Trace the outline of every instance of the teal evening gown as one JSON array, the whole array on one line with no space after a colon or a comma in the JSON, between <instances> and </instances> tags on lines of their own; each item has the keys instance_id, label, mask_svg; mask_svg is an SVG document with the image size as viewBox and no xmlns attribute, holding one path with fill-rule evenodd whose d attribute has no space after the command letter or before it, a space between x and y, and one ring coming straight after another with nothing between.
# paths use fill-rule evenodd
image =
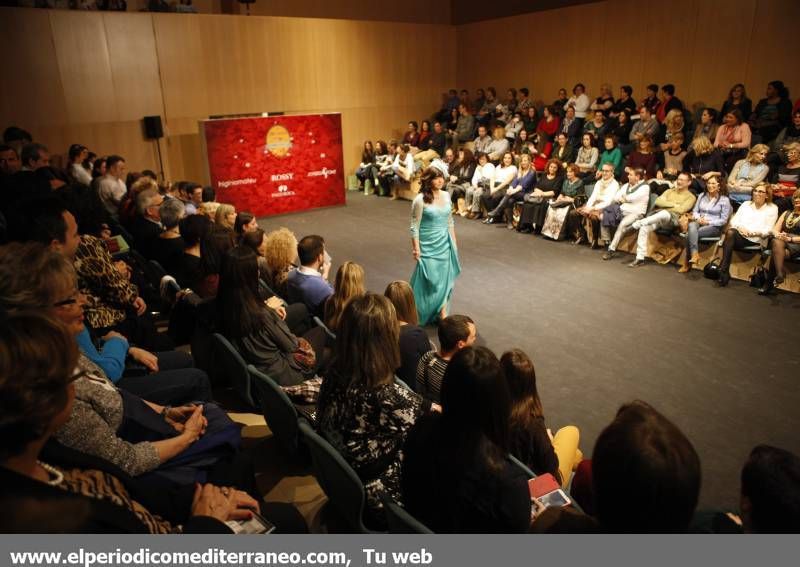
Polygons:
<instances>
[{"instance_id":1,"label":"teal evening gown","mask_svg":"<svg viewBox=\"0 0 800 567\"><path fill-rule=\"evenodd\" d=\"M450 197L446 191L440 189L438 199L430 204L425 204L421 193L416 196L412 204L411 236L418 239L421 254L411 278L410 283L414 294L420 325L426 325L436 321L442 307L448 305L453 292L455 280L461 270L456 247L450 232L453 222Z\"/></svg>"}]
</instances>

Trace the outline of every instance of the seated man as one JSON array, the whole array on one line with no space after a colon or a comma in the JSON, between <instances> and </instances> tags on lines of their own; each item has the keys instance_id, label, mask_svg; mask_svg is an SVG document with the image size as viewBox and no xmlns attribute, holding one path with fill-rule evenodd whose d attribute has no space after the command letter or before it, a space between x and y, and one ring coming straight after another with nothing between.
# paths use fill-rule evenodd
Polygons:
<instances>
[{"instance_id":1,"label":"seated man","mask_svg":"<svg viewBox=\"0 0 800 567\"><path fill-rule=\"evenodd\" d=\"M325 302L333 293L333 288L327 281L331 267L330 258L326 252L324 239L317 235L310 235L302 238L297 245L298 255L301 266L291 271L288 276L287 282L289 303L304 303L312 315L322 317L324 308Z\"/></svg>"},{"instance_id":2,"label":"seated man","mask_svg":"<svg viewBox=\"0 0 800 567\"><path fill-rule=\"evenodd\" d=\"M492 142L492 138L488 135L488 131L486 125L480 125L478 128L478 135L474 142L474 154L476 155L479 153L486 153L488 154L490 146Z\"/></svg>"},{"instance_id":3,"label":"seated man","mask_svg":"<svg viewBox=\"0 0 800 567\"><path fill-rule=\"evenodd\" d=\"M149 188L140 192L136 198L136 215L130 226L131 233L134 239L134 247L144 256L148 259L156 259L156 249L159 245L159 236L163 231L160 214L160 208L164 201L164 197L154 188Z\"/></svg>"},{"instance_id":4,"label":"seated man","mask_svg":"<svg viewBox=\"0 0 800 567\"><path fill-rule=\"evenodd\" d=\"M614 166L609 163L604 163L601 169L601 178L595 183L594 190L584 206L576 210L577 214L583 217L583 227L582 236L578 240L578 244L583 237L588 231L588 239L593 247L596 242L595 223L598 223L602 217L603 210L612 203L619 190L619 184L614 178Z\"/></svg>"},{"instance_id":5,"label":"seated man","mask_svg":"<svg viewBox=\"0 0 800 567\"><path fill-rule=\"evenodd\" d=\"M505 128L499 126L494 129L493 138L486 151L491 162L499 162L505 153L509 151L510 147L509 141L505 137Z\"/></svg>"},{"instance_id":6,"label":"seated man","mask_svg":"<svg viewBox=\"0 0 800 567\"><path fill-rule=\"evenodd\" d=\"M628 182L621 187L615 196L613 202L619 204L622 216L607 251L601 259L609 260L615 256L616 249L621 239L635 221L639 220L645 215L649 203L650 189L644 180L645 171L641 168L628 168ZM608 213L604 211L601 229L601 239L608 242L611 235L611 225L607 223L606 217Z\"/></svg>"},{"instance_id":7,"label":"seated man","mask_svg":"<svg viewBox=\"0 0 800 567\"><path fill-rule=\"evenodd\" d=\"M421 143L420 151L413 158L422 162L424 167L433 160L444 156L446 145L446 135L442 128L441 122L437 121L434 124L434 130L432 134Z\"/></svg>"},{"instance_id":8,"label":"seated man","mask_svg":"<svg viewBox=\"0 0 800 567\"><path fill-rule=\"evenodd\" d=\"M178 198L184 203L185 209L185 213L187 216L197 214L199 208L203 202L203 187L199 184L195 182L184 182L179 189Z\"/></svg>"},{"instance_id":9,"label":"seated man","mask_svg":"<svg viewBox=\"0 0 800 567\"><path fill-rule=\"evenodd\" d=\"M426 399L438 403L440 399L440 390L445 371L450 360L458 351L473 344L477 335L476 326L470 317L462 315L452 315L440 320L438 327L439 351L430 351L422 355L417 367L415 391Z\"/></svg>"},{"instance_id":10,"label":"seated man","mask_svg":"<svg viewBox=\"0 0 800 567\"><path fill-rule=\"evenodd\" d=\"M635 230L639 230L637 243L636 258L627 266L636 268L644 265L648 242L650 233L658 229L667 229L674 230L679 224L680 217L692 209L696 200L695 195L688 190L691 182L691 175L687 172L682 172L677 176L675 188L666 190L655 202L655 208L651 215L641 220L636 221L630 226Z\"/></svg>"},{"instance_id":11,"label":"seated man","mask_svg":"<svg viewBox=\"0 0 800 567\"><path fill-rule=\"evenodd\" d=\"M119 207L127 193L127 187L123 179L127 170L125 160L121 156L113 155L106 158L106 172L99 182L99 195L101 200L109 213L116 219L119 212Z\"/></svg>"},{"instance_id":12,"label":"seated man","mask_svg":"<svg viewBox=\"0 0 800 567\"><path fill-rule=\"evenodd\" d=\"M722 258L720 265L719 285L725 287L730 279L729 269L734 249L741 249L755 245L759 245L764 248L778 217L778 207L771 202L771 187L766 184L759 184L752 190L752 200L742 204L732 218L724 238Z\"/></svg>"}]
</instances>

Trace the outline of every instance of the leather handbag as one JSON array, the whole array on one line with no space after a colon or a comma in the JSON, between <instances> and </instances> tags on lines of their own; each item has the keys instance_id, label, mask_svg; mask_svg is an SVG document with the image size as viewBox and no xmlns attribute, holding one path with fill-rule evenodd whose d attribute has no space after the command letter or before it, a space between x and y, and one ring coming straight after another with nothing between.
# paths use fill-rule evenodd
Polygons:
<instances>
[{"instance_id":1,"label":"leather handbag","mask_svg":"<svg viewBox=\"0 0 800 567\"><path fill-rule=\"evenodd\" d=\"M719 258L715 258L710 262L703 268L703 273L705 278L716 281L718 280L720 275Z\"/></svg>"}]
</instances>

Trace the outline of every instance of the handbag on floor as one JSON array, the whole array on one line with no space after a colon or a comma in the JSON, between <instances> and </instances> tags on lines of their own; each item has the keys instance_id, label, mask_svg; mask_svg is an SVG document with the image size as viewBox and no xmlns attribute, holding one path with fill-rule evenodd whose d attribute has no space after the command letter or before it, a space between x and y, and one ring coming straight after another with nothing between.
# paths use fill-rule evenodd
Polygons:
<instances>
[{"instance_id":1,"label":"handbag on floor","mask_svg":"<svg viewBox=\"0 0 800 567\"><path fill-rule=\"evenodd\" d=\"M566 219L571 207L566 206L556 207L551 207L548 207L548 209L542 229L541 234L554 240L558 240L562 238L562 236Z\"/></svg>"}]
</instances>

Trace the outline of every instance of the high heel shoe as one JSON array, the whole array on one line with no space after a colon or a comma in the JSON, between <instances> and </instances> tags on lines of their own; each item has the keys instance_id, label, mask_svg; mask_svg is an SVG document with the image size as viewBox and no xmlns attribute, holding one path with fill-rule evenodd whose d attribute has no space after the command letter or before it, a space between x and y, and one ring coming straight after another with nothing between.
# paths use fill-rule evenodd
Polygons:
<instances>
[{"instance_id":1,"label":"high heel shoe","mask_svg":"<svg viewBox=\"0 0 800 567\"><path fill-rule=\"evenodd\" d=\"M777 281L778 277L773 280L767 279L763 286L758 290L758 294L763 296L771 293L774 289L776 285L781 285Z\"/></svg>"}]
</instances>

